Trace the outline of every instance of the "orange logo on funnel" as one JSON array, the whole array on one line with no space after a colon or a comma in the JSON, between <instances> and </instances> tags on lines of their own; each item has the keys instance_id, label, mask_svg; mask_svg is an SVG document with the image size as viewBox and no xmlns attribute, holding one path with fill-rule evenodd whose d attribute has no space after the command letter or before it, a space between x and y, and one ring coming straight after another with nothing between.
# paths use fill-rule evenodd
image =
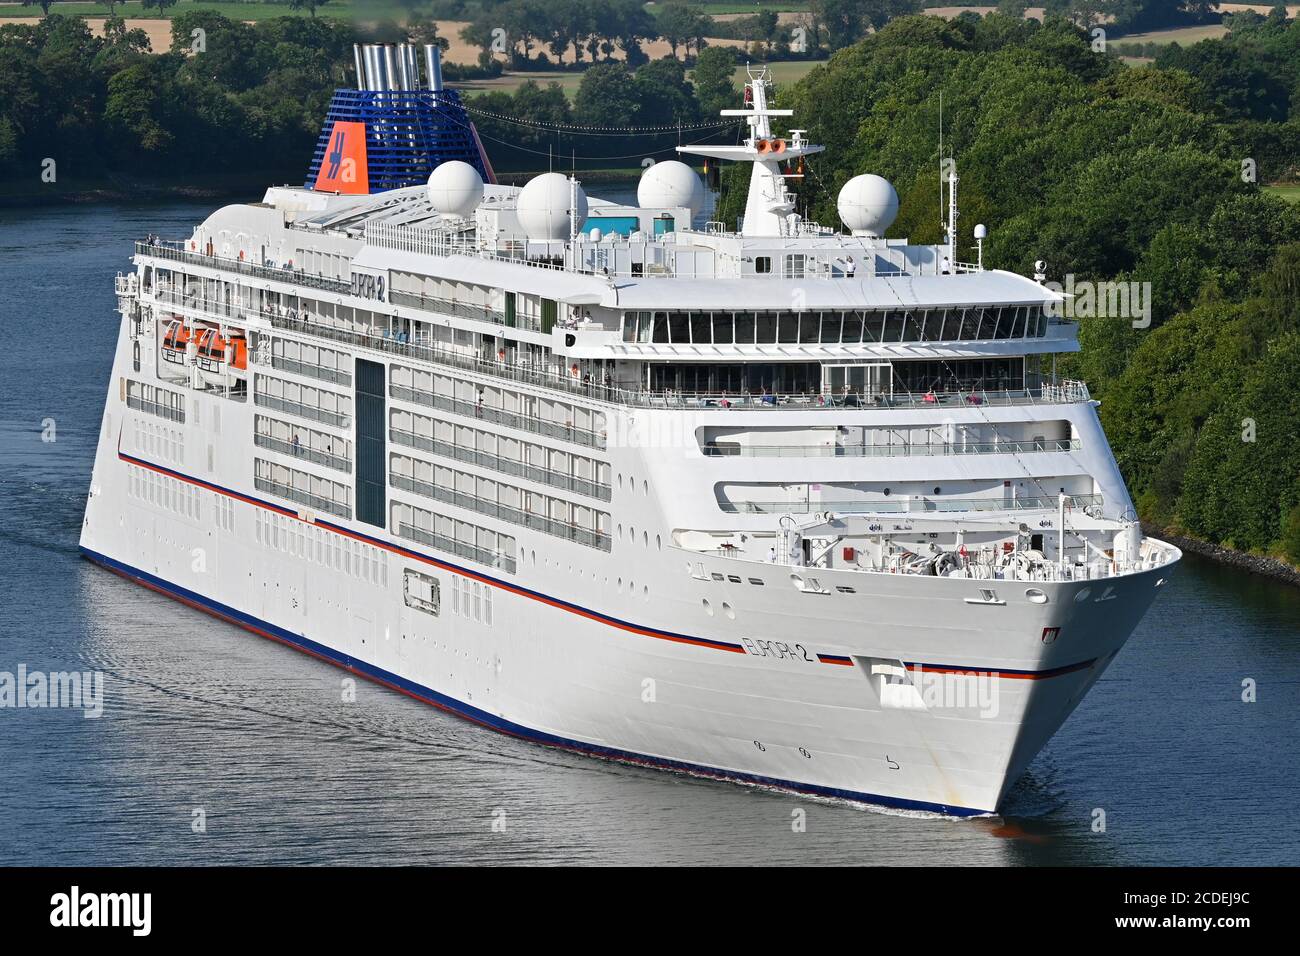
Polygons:
<instances>
[{"instance_id":1,"label":"orange logo on funnel","mask_svg":"<svg viewBox=\"0 0 1300 956\"><path fill-rule=\"evenodd\" d=\"M335 121L314 187L317 191L333 191L346 194L369 194L367 159L364 122Z\"/></svg>"}]
</instances>

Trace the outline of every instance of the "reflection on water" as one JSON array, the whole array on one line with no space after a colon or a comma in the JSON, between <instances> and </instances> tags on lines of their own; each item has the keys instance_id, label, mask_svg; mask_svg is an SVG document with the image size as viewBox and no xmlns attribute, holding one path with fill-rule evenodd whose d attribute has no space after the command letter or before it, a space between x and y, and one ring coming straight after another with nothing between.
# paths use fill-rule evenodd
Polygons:
<instances>
[{"instance_id":1,"label":"reflection on water","mask_svg":"<svg viewBox=\"0 0 1300 956\"><path fill-rule=\"evenodd\" d=\"M0 212L0 271L7 294L0 359L0 534L7 590L0 611L0 669L103 669L107 712L96 721L70 710L0 710L0 747L7 785L0 796L0 863L426 863L477 862L1029 864L1294 863L1300 842L1291 796L1299 765L1293 722L1300 703L1300 592L1189 557L1129 645L1015 789L1002 818L962 821L890 813L596 761L503 737L371 684L359 683L357 703L342 703L341 671L160 597L81 561L75 551L116 328L111 276L126 267L132 239L149 232L181 236L208 211L202 203ZM1258 681L1258 704L1239 700L1244 678ZM1105 811L1105 833L1092 832L1096 809ZM55 442L40 441L49 418L55 425ZM195 811L202 811L206 832L194 833ZM806 810L806 833L791 825Z\"/></svg>"}]
</instances>

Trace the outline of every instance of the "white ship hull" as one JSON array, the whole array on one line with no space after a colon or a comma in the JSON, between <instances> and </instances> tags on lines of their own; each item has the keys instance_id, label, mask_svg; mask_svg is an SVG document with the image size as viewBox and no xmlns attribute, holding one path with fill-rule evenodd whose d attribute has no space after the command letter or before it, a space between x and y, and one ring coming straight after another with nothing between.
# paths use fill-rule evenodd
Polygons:
<instances>
[{"instance_id":1,"label":"white ship hull","mask_svg":"<svg viewBox=\"0 0 1300 956\"><path fill-rule=\"evenodd\" d=\"M1098 581L994 582L1005 604L972 605L979 592L972 580L825 570L817 575L830 594L804 594L789 584L790 566L697 556L672 548L615 544L612 556L524 533L518 573L506 575L352 522L298 510L251 487L251 410L206 394L192 397L190 424L171 427L176 441L135 439L142 414L121 402L117 383L131 365L125 325L99 442L81 547L87 558L156 591L494 729L546 744L609 758L893 807L961 815L989 813L1121 648L1170 571L1165 567ZM427 569L442 581L442 612L434 618L404 601L404 568ZM924 703L883 699L869 663L885 659L905 664ZM327 566L330 552L366 545L366 569ZM650 482L632 514L652 513L669 504ZM623 450L644 468L665 467L663 453ZM221 441L212 470L204 459L215 439ZM1031 588L1048 596L1040 605L1025 598Z\"/></svg>"}]
</instances>

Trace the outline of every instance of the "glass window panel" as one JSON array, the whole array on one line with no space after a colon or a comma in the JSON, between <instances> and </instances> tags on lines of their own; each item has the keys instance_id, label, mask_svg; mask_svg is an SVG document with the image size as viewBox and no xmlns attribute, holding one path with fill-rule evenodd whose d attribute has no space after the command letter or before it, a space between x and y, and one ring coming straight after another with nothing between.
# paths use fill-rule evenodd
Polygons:
<instances>
[{"instance_id":1,"label":"glass window panel","mask_svg":"<svg viewBox=\"0 0 1300 956\"><path fill-rule=\"evenodd\" d=\"M844 314L843 323L842 342L848 344L855 344L863 341L863 314L858 312L849 312Z\"/></svg>"},{"instance_id":2,"label":"glass window panel","mask_svg":"<svg viewBox=\"0 0 1300 956\"><path fill-rule=\"evenodd\" d=\"M756 320L754 313L735 313L735 344L755 344Z\"/></svg>"},{"instance_id":3,"label":"glass window panel","mask_svg":"<svg viewBox=\"0 0 1300 956\"><path fill-rule=\"evenodd\" d=\"M839 343L842 323L842 314L838 312L825 312L821 314L820 336L819 341L824 344L834 344Z\"/></svg>"},{"instance_id":4,"label":"glass window panel","mask_svg":"<svg viewBox=\"0 0 1300 956\"><path fill-rule=\"evenodd\" d=\"M799 314L788 313L781 313L779 318L778 343L787 344L798 342Z\"/></svg>"},{"instance_id":5,"label":"glass window panel","mask_svg":"<svg viewBox=\"0 0 1300 956\"><path fill-rule=\"evenodd\" d=\"M733 319L731 313L712 313L712 335L714 344L730 344L734 341L733 328Z\"/></svg>"},{"instance_id":6,"label":"glass window panel","mask_svg":"<svg viewBox=\"0 0 1300 956\"><path fill-rule=\"evenodd\" d=\"M690 314L691 339L694 344L712 344L712 323L710 314L706 312L694 312Z\"/></svg>"}]
</instances>

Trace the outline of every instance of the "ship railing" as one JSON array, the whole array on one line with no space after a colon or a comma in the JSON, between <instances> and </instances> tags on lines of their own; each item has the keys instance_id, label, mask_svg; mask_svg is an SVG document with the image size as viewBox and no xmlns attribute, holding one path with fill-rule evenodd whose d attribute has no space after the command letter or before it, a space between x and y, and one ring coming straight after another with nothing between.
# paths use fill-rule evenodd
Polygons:
<instances>
[{"instance_id":1,"label":"ship railing","mask_svg":"<svg viewBox=\"0 0 1300 956\"><path fill-rule=\"evenodd\" d=\"M617 235L596 240L580 235L576 239L482 241L459 230L432 229L384 222L366 222L364 229L364 242L375 247L436 256L462 256L584 275L620 278L715 278L734 273L718 271L719 256L700 258L696 247L682 248L658 238L634 239ZM940 273L941 259L923 264L894 263L887 260L893 249L878 250L874 259L885 258L889 265L879 269L866 262L851 274L842 267L842 258L855 250L847 249L826 259L821 250L802 251L805 263L798 268L746 274L744 278L785 280L900 277ZM950 273L971 273L984 271L978 264L958 262L947 268ZM609 264L624 258L610 254L631 249L640 254L640 261L625 257L626 267ZM719 235L724 231L706 223L705 235ZM587 219L586 228L599 227L599 217ZM682 257L684 265L678 264L678 251L690 253ZM800 249L790 250L795 255L802 254ZM834 234L817 230L816 235Z\"/></svg>"},{"instance_id":2,"label":"ship railing","mask_svg":"<svg viewBox=\"0 0 1300 956\"><path fill-rule=\"evenodd\" d=\"M351 420L349 415L285 399L258 391L254 397L255 404L329 425L338 428L348 428Z\"/></svg>"},{"instance_id":3,"label":"ship railing","mask_svg":"<svg viewBox=\"0 0 1300 956\"><path fill-rule=\"evenodd\" d=\"M811 500L719 501L719 507L726 513L749 514L809 514L823 512L846 514L882 514L887 515L962 512L1056 511L1060 505L1060 495L968 498L939 498L917 495L899 495L896 500ZM1098 494L1066 496L1066 512L1101 506L1104 499Z\"/></svg>"},{"instance_id":4,"label":"ship railing","mask_svg":"<svg viewBox=\"0 0 1300 956\"><path fill-rule=\"evenodd\" d=\"M304 271L285 266L258 264L245 260L204 254L184 249L184 243L170 240L152 242L136 241L135 254L155 257L197 266L236 272L242 275L308 287L334 293L350 294L352 290L351 282Z\"/></svg>"},{"instance_id":5,"label":"ship railing","mask_svg":"<svg viewBox=\"0 0 1300 956\"><path fill-rule=\"evenodd\" d=\"M539 386L610 404L657 409L705 410L712 409L782 410L919 407L996 406L1087 402L1090 397L1085 383L1068 381L1061 384L1019 389L992 389L980 388L942 392L912 393L823 393L757 394L745 392L683 392L669 389L649 390L586 382L573 374L542 367L514 364L409 341L386 330L355 331L332 324L324 318L309 321L284 315L246 310L246 314L264 318L274 327L432 363L446 365L501 379Z\"/></svg>"},{"instance_id":6,"label":"ship railing","mask_svg":"<svg viewBox=\"0 0 1300 956\"><path fill-rule=\"evenodd\" d=\"M514 413L506 410L392 383L390 390L391 397L467 417L471 417L507 427L514 428L589 447L602 449L606 447L604 434L566 424L548 421L531 416Z\"/></svg>"},{"instance_id":7,"label":"ship railing","mask_svg":"<svg viewBox=\"0 0 1300 956\"><path fill-rule=\"evenodd\" d=\"M1079 439L1056 439L1052 440L1008 441L985 443L941 442L908 442L886 445L764 445L706 444L701 448L706 457L809 458L844 457L849 458L958 456L969 454L1011 454L1073 451L1082 448Z\"/></svg>"},{"instance_id":8,"label":"ship railing","mask_svg":"<svg viewBox=\"0 0 1300 956\"><path fill-rule=\"evenodd\" d=\"M256 474L254 484L257 489L306 506L315 510L330 513L346 519L351 519L351 509L347 504L278 482Z\"/></svg>"},{"instance_id":9,"label":"ship railing","mask_svg":"<svg viewBox=\"0 0 1300 956\"><path fill-rule=\"evenodd\" d=\"M541 326L535 322L517 322L523 316L517 316L516 322L510 322L506 313L485 305L414 293L391 290L388 295L389 304L414 308L439 314L485 322L496 325L524 328L539 331Z\"/></svg>"},{"instance_id":10,"label":"ship railing","mask_svg":"<svg viewBox=\"0 0 1300 956\"><path fill-rule=\"evenodd\" d=\"M505 553L493 551L474 545L456 540L436 532L414 526L403 522L398 525L398 536L446 552L451 553L483 565L504 570L510 573L516 573L516 557Z\"/></svg>"},{"instance_id":11,"label":"ship railing","mask_svg":"<svg viewBox=\"0 0 1300 956\"><path fill-rule=\"evenodd\" d=\"M606 501L611 501L611 489L609 485L506 458L499 455L450 443L425 435L421 435L402 429L390 428L390 439L393 443L458 461Z\"/></svg>"},{"instance_id":12,"label":"ship railing","mask_svg":"<svg viewBox=\"0 0 1300 956\"><path fill-rule=\"evenodd\" d=\"M155 298L158 302L205 313L224 318L237 318L245 308L241 304L228 301L223 301L207 298L194 293L184 292L161 287L155 291Z\"/></svg>"},{"instance_id":13,"label":"ship railing","mask_svg":"<svg viewBox=\"0 0 1300 956\"><path fill-rule=\"evenodd\" d=\"M390 475L390 484L396 488L510 523L605 551L611 550L611 540L609 536L598 531L577 526L454 489L394 473Z\"/></svg>"},{"instance_id":14,"label":"ship railing","mask_svg":"<svg viewBox=\"0 0 1300 956\"><path fill-rule=\"evenodd\" d=\"M350 372L313 363L304 362L284 356L272 353L270 357L270 365L275 369L318 379L324 381L349 387L352 383L352 376Z\"/></svg>"},{"instance_id":15,"label":"ship railing","mask_svg":"<svg viewBox=\"0 0 1300 956\"><path fill-rule=\"evenodd\" d=\"M255 436L255 444L263 448L350 474L353 465L349 459L321 450L277 438L258 432Z\"/></svg>"}]
</instances>

